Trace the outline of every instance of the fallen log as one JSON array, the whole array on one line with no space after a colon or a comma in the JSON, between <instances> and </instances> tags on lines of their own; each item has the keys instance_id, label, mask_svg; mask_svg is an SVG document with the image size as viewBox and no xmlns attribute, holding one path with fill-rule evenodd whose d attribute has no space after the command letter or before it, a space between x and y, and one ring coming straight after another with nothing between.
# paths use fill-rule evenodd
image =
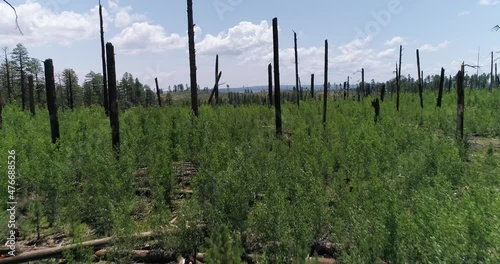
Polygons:
<instances>
[{"instance_id":1,"label":"fallen log","mask_svg":"<svg viewBox=\"0 0 500 264\"><path fill-rule=\"evenodd\" d=\"M170 252L166 252L162 250L131 250L125 252L131 255L132 259L135 261L149 263L169 263L167 262L177 261L176 254ZM105 249L99 249L94 255L99 258L104 258L108 254L113 251Z\"/></svg>"},{"instance_id":2,"label":"fallen log","mask_svg":"<svg viewBox=\"0 0 500 264\"><path fill-rule=\"evenodd\" d=\"M8 254L9 250L10 252L11 250L9 247L5 246L0 246L0 255L4 255Z\"/></svg>"},{"instance_id":3,"label":"fallen log","mask_svg":"<svg viewBox=\"0 0 500 264\"><path fill-rule=\"evenodd\" d=\"M96 250L101 249L105 245L112 241L113 237L108 237L84 242L80 244L73 244L65 246L58 247L39 250L28 252L23 253L19 255L13 257L9 257L4 259L0 259L0 264L9 263L20 263L30 261L45 259L60 256L66 250L70 250L76 248L80 246L88 247L92 247ZM145 232L134 235L138 238L148 238L152 237L153 233L151 232Z\"/></svg>"}]
</instances>

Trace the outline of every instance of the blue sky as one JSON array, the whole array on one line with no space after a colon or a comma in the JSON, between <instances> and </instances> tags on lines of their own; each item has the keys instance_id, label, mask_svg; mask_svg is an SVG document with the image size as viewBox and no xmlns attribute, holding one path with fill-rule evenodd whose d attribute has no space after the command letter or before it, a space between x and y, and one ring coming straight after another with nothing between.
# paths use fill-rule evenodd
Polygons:
<instances>
[{"instance_id":1,"label":"blue sky","mask_svg":"<svg viewBox=\"0 0 500 264\"><path fill-rule=\"evenodd\" d=\"M422 70L426 74L438 74L442 66L446 69L447 75L456 73L462 61L471 64L477 63L478 46L481 50L480 57L481 72L489 72L490 51L500 51L500 32L492 31L492 27L500 23L500 5L498 0L420 0L382 0L378 1L358 0L318 0L314 1L256 0L194 0L194 20L196 24L196 39L198 78L201 87L213 86L215 54L220 54L220 68L223 72L222 81L233 87L263 85L267 84L267 65L272 62L272 18L278 16L280 31L281 84L294 84L293 30L298 33L299 56L299 70L303 85L307 85L313 72L320 81L323 75L324 40L329 39L330 81L336 83L346 80L348 75L354 78L351 82L359 82L360 74L353 74L364 66L367 80L384 81L392 77L398 55L400 43L404 45L402 75L417 74L415 50L420 49ZM115 0L103 0L106 39L115 45L117 71L119 78L125 72L131 73L145 83L153 85L155 77L159 77L161 88L180 83L189 83L186 1L182 0L161 1ZM89 70L100 72L100 49L97 1L43 0L10 0L18 10L20 27L25 32L23 37L16 31L12 11L4 4L0 4L0 46L12 47L19 41L27 46L31 56L41 59L52 58L57 72L72 67L79 75L81 84Z\"/></svg>"}]
</instances>

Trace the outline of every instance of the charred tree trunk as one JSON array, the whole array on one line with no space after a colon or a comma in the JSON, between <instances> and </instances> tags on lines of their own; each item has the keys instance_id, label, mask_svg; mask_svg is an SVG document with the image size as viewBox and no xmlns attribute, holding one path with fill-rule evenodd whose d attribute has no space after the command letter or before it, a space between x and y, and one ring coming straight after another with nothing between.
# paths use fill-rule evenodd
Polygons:
<instances>
[{"instance_id":1,"label":"charred tree trunk","mask_svg":"<svg viewBox=\"0 0 500 264\"><path fill-rule=\"evenodd\" d=\"M422 82L423 76L421 76L420 64L420 60L419 51L417 48L416 52L417 58L418 77L418 85L419 89L420 105L423 110L423 89Z\"/></svg>"},{"instance_id":2,"label":"charred tree trunk","mask_svg":"<svg viewBox=\"0 0 500 264\"><path fill-rule=\"evenodd\" d=\"M497 71L497 63L495 63L495 88L498 87L499 81Z\"/></svg>"},{"instance_id":3,"label":"charred tree trunk","mask_svg":"<svg viewBox=\"0 0 500 264\"><path fill-rule=\"evenodd\" d=\"M380 97L382 102L384 102L386 86L384 82L381 87L381 92Z\"/></svg>"},{"instance_id":4,"label":"charred tree trunk","mask_svg":"<svg viewBox=\"0 0 500 264\"><path fill-rule=\"evenodd\" d=\"M1 92L0 95L0 129L2 129L3 121L3 99L1 95Z\"/></svg>"},{"instance_id":5,"label":"charred tree trunk","mask_svg":"<svg viewBox=\"0 0 500 264\"><path fill-rule=\"evenodd\" d=\"M37 94L37 100L40 107L42 103L41 98L41 89L39 83L38 76L38 72L35 72L35 87Z\"/></svg>"},{"instance_id":6,"label":"charred tree trunk","mask_svg":"<svg viewBox=\"0 0 500 264\"><path fill-rule=\"evenodd\" d=\"M397 85L397 89L396 94L397 92L397 99L396 97L397 103L396 101L397 107L397 111L399 111L400 107L400 89L401 91L400 84L402 58L402 52L403 48L401 44L400 46L399 63L399 68L397 63L396 65L396 69Z\"/></svg>"},{"instance_id":7,"label":"charred tree trunk","mask_svg":"<svg viewBox=\"0 0 500 264\"><path fill-rule=\"evenodd\" d=\"M421 77L422 77L421 81L422 87L422 95L425 87L424 85L425 83L424 72L422 69L421 73Z\"/></svg>"},{"instance_id":8,"label":"charred tree trunk","mask_svg":"<svg viewBox=\"0 0 500 264\"><path fill-rule=\"evenodd\" d=\"M450 74L449 78L448 87L448 92L451 92L452 85L453 79L452 81L452 77Z\"/></svg>"},{"instance_id":9,"label":"charred tree trunk","mask_svg":"<svg viewBox=\"0 0 500 264\"><path fill-rule=\"evenodd\" d=\"M297 35L295 31L294 34L294 46L295 62L296 88L296 102L298 107L300 104L300 92L299 81L298 62L298 56L297 39Z\"/></svg>"},{"instance_id":10,"label":"charred tree trunk","mask_svg":"<svg viewBox=\"0 0 500 264\"><path fill-rule=\"evenodd\" d=\"M494 79L493 72L494 60L493 55L493 51L491 54L491 66L490 79L490 83L489 88L490 92L492 91L493 87Z\"/></svg>"},{"instance_id":11,"label":"charred tree trunk","mask_svg":"<svg viewBox=\"0 0 500 264\"><path fill-rule=\"evenodd\" d=\"M272 65L271 62L268 66L268 95L269 105L272 106L273 104L273 78L272 69Z\"/></svg>"},{"instance_id":12,"label":"charred tree trunk","mask_svg":"<svg viewBox=\"0 0 500 264\"><path fill-rule=\"evenodd\" d=\"M11 79L10 74L10 69L7 54L7 48L4 48L5 60L6 67L6 71L7 91L7 102L10 102L12 97Z\"/></svg>"},{"instance_id":13,"label":"charred tree trunk","mask_svg":"<svg viewBox=\"0 0 500 264\"><path fill-rule=\"evenodd\" d=\"M375 114L374 121L376 123L377 123L379 118L380 112L380 103L378 98L376 98L376 99L372 101L372 107L374 107Z\"/></svg>"},{"instance_id":14,"label":"charred tree trunk","mask_svg":"<svg viewBox=\"0 0 500 264\"><path fill-rule=\"evenodd\" d=\"M216 57L215 70L215 80L216 86L214 87L215 91L215 103L216 105L219 104L219 90L218 86L219 80L219 57L217 53Z\"/></svg>"},{"instance_id":15,"label":"charred tree trunk","mask_svg":"<svg viewBox=\"0 0 500 264\"><path fill-rule=\"evenodd\" d=\"M21 88L22 106L22 110L24 111L26 107L26 95L25 78L24 74L25 75L23 67L23 63L22 56L19 56L20 69L21 79Z\"/></svg>"},{"instance_id":16,"label":"charred tree trunk","mask_svg":"<svg viewBox=\"0 0 500 264\"><path fill-rule=\"evenodd\" d=\"M100 26L100 30L101 52L102 65L103 77L103 103L106 116L110 115L109 114L109 109L110 107L109 102L108 87L107 78L106 57L106 52L104 36L103 23L102 7L99 1L99 6Z\"/></svg>"},{"instance_id":17,"label":"charred tree trunk","mask_svg":"<svg viewBox=\"0 0 500 264\"><path fill-rule=\"evenodd\" d=\"M158 81L158 78L155 78L156 91L158 103L160 108L161 106L162 108L162 105L160 93Z\"/></svg>"},{"instance_id":18,"label":"charred tree trunk","mask_svg":"<svg viewBox=\"0 0 500 264\"><path fill-rule=\"evenodd\" d=\"M462 69L458 72L457 77L457 127L456 136L458 141L463 142L464 136L464 107L465 109L464 102L464 66L462 63Z\"/></svg>"},{"instance_id":19,"label":"charred tree trunk","mask_svg":"<svg viewBox=\"0 0 500 264\"><path fill-rule=\"evenodd\" d=\"M278 23L278 19L274 17L273 22L273 46L274 68L274 81L275 89L274 96L276 127L276 136L281 138L282 134L282 129L281 110L280 87L279 59L279 46Z\"/></svg>"},{"instance_id":20,"label":"charred tree trunk","mask_svg":"<svg viewBox=\"0 0 500 264\"><path fill-rule=\"evenodd\" d=\"M59 125L57 113L56 98L55 84L53 63L52 59L47 59L44 63L44 67L46 87L47 106L49 114L50 119L51 133L52 143L55 144L60 137L59 129Z\"/></svg>"},{"instance_id":21,"label":"charred tree trunk","mask_svg":"<svg viewBox=\"0 0 500 264\"><path fill-rule=\"evenodd\" d=\"M119 117L117 97L116 74L115 63L115 59L114 48L112 44L108 42L106 45L107 65L108 78L109 98L109 113L110 121L112 132L112 147L117 159L121 158L120 157L120 144L119 121Z\"/></svg>"},{"instance_id":22,"label":"charred tree trunk","mask_svg":"<svg viewBox=\"0 0 500 264\"><path fill-rule=\"evenodd\" d=\"M187 0L188 27L188 37L189 49L190 71L191 98L192 112L197 118L199 114L198 111L198 107L197 84L196 66L195 49L194 31L193 12L193 0Z\"/></svg>"},{"instance_id":23,"label":"charred tree trunk","mask_svg":"<svg viewBox=\"0 0 500 264\"><path fill-rule=\"evenodd\" d=\"M364 91L365 89L365 73L364 68L362 68L361 73L362 77L361 86L361 91ZM358 97L358 101L360 101L359 95Z\"/></svg>"},{"instance_id":24,"label":"charred tree trunk","mask_svg":"<svg viewBox=\"0 0 500 264\"><path fill-rule=\"evenodd\" d=\"M315 78L314 74L311 74L311 98L314 99L314 76Z\"/></svg>"},{"instance_id":25,"label":"charred tree trunk","mask_svg":"<svg viewBox=\"0 0 500 264\"><path fill-rule=\"evenodd\" d=\"M399 74L399 67L397 61L396 63L396 91L397 95L396 100L396 108L398 112L400 108L400 91Z\"/></svg>"},{"instance_id":26,"label":"charred tree trunk","mask_svg":"<svg viewBox=\"0 0 500 264\"><path fill-rule=\"evenodd\" d=\"M327 117L327 108L328 88L328 40L325 40L325 54L324 73L324 85L323 104L323 124L326 125Z\"/></svg>"},{"instance_id":27,"label":"charred tree trunk","mask_svg":"<svg viewBox=\"0 0 500 264\"><path fill-rule=\"evenodd\" d=\"M346 89L347 97L349 96L350 80L350 76L348 76L347 81Z\"/></svg>"},{"instance_id":28,"label":"charred tree trunk","mask_svg":"<svg viewBox=\"0 0 500 264\"><path fill-rule=\"evenodd\" d=\"M208 104L212 104L212 100L218 88L220 79L221 79L222 71L221 71L216 78L215 84L213 89L210 95L208 102Z\"/></svg>"},{"instance_id":29,"label":"charred tree trunk","mask_svg":"<svg viewBox=\"0 0 500 264\"><path fill-rule=\"evenodd\" d=\"M28 77L28 94L30 107L30 111L34 117L35 114L35 109L34 92L34 82L33 77L34 76L30 75Z\"/></svg>"},{"instance_id":30,"label":"charred tree trunk","mask_svg":"<svg viewBox=\"0 0 500 264\"><path fill-rule=\"evenodd\" d=\"M72 82L71 74L70 72L68 77L69 79L69 105L71 110L75 109L74 108L73 90L72 83Z\"/></svg>"},{"instance_id":31,"label":"charred tree trunk","mask_svg":"<svg viewBox=\"0 0 500 264\"><path fill-rule=\"evenodd\" d=\"M347 97L347 82L344 82L343 85L343 97L345 101Z\"/></svg>"},{"instance_id":32,"label":"charred tree trunk","mask_svg":"<svg viewBox=\"0 0 500 264\"><path fill-rule=\"evenodd\" d=\"M444 86L445 71L444 68L441 68L440 84L439 89L437 101L437 107L441 108L442 104L442 98L443 94Z\"/></svg>"}]
</instances>

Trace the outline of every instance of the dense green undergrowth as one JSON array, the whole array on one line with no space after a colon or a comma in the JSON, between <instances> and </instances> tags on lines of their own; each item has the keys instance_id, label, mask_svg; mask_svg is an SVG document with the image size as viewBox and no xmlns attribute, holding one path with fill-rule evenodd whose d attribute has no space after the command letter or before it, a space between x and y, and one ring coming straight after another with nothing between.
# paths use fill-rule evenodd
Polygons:
<instances>
[{"instance_id":1,"label":"dense green undergrowth","mask_svg":"<svg viewBox=\"0 0 500 264\"><path fill-rule=\"evenodd\" d=\"M336 258L342 263L473 263L494 263L500 259L500 161L497 147L472 150L469 145L455 142L456 98L454 93L445 94L442 109L435 108L435 94L425 93L425 108L421 111L415 94L403 94L400 113L395 110L395 99L389 96L381 105L381 117L376 124L369 97L361 102L329 100L327 125L321 122L322 102L305 100L299 107L289 104L283 106L284 136L278 140L274 133L274 109L265 106L217 107L201 106L199 119L192 117L188 107L134 108L120 114L121 157L118 162L112 153L109 121L100 108L60 112L61 138L57 145L51 144L47 109L39 109L35 117L14 107L5 108L3 127L0 131L0 160L7 161L7 150L16 150L18 216L17 221L22 236L35 235L39 225L42 233L63 231L76 241L108 235L120 237L116 246L133 249L135 241L130 235L137 232L174 230L159 237L158 247L169 247L177 252L189 254L196 250L209 252L208 259L232 259L243 251L263 255L262 263L302 262L317 240L329 240L337 246ZM465 135L492 138L500 136L500 91L466 91ZM173 164L177 161L191 161L198 169L193 184L194 195L179 210L175 229L170 225L173 194L178 187ZM1 237L7 237L8 213L0 214ZM151 187L151 197L137 196L134 190L143 185ZM7 191L7 162L0 162L0 171L5 172L0 188ZM224 257L218 248L227 248L229 253ZM147 170L146 177L137 177L140 170ZM0 198L6 202L8 193L4 190Z\"/></svg>"}]
</instances>

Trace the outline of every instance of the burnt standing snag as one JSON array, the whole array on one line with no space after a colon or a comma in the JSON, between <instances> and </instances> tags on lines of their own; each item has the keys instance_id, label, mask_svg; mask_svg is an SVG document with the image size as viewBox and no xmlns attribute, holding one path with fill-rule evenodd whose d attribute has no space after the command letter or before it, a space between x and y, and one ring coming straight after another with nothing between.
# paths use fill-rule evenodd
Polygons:
<instances>
[{"instance_id":1,"label":"burnt standing snag","mask_svg":"<svg viewBox=\"0 0 500 264\"><path fill-rule=\"evenodd\" d=\"M56 98L55 87L54 70L53 63L52 59L47 59L44 63L44 67L46 87L47 106L49 114L50 119L51 133L52 143L55 144L60 137L59 128L59 124L57 114Z\"/></svg>"},{"instance_id":2,"label":"burnt standing snag","mask_svg":"<svg viewBox=\"0 0 500 264\"><path fill-rule=\"evenodd\" d=\"M371 102L373 108L374 106L375 115L374 120L376 124L379 118L380 112L380 103L378 98L377 98Z\"/></svg>"},{"instance_id":3,"label":"burnt standing snag","mask_svg":"<svg viewBox=\"0 0 500 264\"><path fill-rule=\"evenodd\" d=\"M276 132L277 137L282 137L282 129L281 110L280 87L279 59L279 52L278 23L278 19L274 17L273 22L273 46L274 68L274 74L275 90L274 94L275 98L274 97L275 110Z\"/></svg>"},{"instance_id":4,"label":"burnt standing snag","mask_svg":"<svg viewBox=\"0 0 500 264\"><path fill-rule=\"evenodd\" d=\"M118 106L117 97L116 76L114 46L110 43L106 43L107 67L108 77L109 99L109 106L110 114L109 112L110 121L112 132L112 145L114 152L115 150L116 159L119 159L120 153L120 138L119 129Z\"/></svg>"}]
</instances>

